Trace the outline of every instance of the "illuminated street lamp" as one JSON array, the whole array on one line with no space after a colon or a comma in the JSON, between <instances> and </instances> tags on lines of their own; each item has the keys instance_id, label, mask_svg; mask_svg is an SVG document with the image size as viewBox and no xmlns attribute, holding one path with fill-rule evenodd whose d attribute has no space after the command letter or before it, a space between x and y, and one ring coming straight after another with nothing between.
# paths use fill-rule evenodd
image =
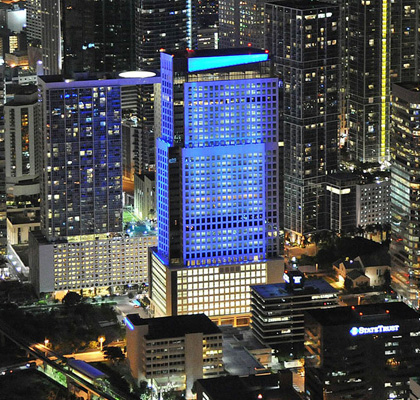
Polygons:
<instances>
[{"instance_id":1,"label":"illuminated street lamp","mask_svg":"<svg viewBox=\"0 0 420 400\"><path fill-rule=\"evenodd\" d=\"M105 340L105 337L104 336L100 336L99 338L98 336L98 340L100 344L100 351L104 350L103 349L103 344Z\"/></svg>"},{"instance_id":2,"label":"illuminated street lamp","mask_svg":"<svg viewBox=\"0 0 420 400\"><path fill-rule=\"evenodd\" d=\"M45 352L45 357L47 357L48 349L49 339L45 338L44 340Z\"/></svg>"}]
</instances>

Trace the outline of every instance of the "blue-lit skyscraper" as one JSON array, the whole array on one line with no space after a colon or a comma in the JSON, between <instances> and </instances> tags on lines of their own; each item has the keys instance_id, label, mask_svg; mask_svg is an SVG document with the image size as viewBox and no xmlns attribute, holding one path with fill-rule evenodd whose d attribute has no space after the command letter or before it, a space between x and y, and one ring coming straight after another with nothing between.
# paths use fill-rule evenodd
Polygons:
<instances>
[{"instance_id":1,"label":"blue-lit skyscraper","mask_svg":"<svg viewBox=\"0 0 420 400\"><path fill-rule=\"evenodd\" d=\"M151 260L151 297L157 313L171 315L205 312L213 319L232 316L232 323L247 323L249 311L249 286L257 282L264 283L277 278L277 266L270 260L278 256L278 181L276 170L278 160L277 79L271 78L267 52L258 50L192 51L172 54L161 53L160 136L157 140L157 184L158 247Z\"/></svg>"}]
</instances>

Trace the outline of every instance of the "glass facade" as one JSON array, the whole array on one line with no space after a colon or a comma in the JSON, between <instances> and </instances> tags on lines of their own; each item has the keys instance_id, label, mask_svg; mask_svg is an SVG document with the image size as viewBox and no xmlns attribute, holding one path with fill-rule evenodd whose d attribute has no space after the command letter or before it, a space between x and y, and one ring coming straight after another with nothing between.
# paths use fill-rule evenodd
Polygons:
<instances>
[{"instance_id":1,"label":"glass facade","mask_svg":"<svg viewBox=\"0 0 420 400\"><path fill-rule=\"evenodd\" d=\"M44 85L43 102L46 119L45 146L46 150L44 170L41 185L42 211L41 228L49 240L61 237L78 236L122 231L122 155L120 86L100 86L102 81L90 82L76 88L64 83L60 85Z\"/></svg>"},{"instance_id":2,"label":"glass facade","mask_svg":"<svg viewBox=\"0 0 420 400\"><path fill-rule=\"evenodd\" d=\"M391 219L392 239L390 248L392 260L392 286L405 302L416 308L420 308L420 251L419 247L420 235L420 173L419 169L420 149L420 84L398 84L393 86L391 149L392 162L391 169Z\"/></svg>"},{"instance_id":3,"label":"glass facade","mask_svg":"<svg viewBox=\"0 0 420 400\"><path fill-rule=\"evenodd\" d=\"M278 80L269 76L266 62L246 64L246 54L243 65L188 72L191 59L212 58L213 54L188 52L184 54L161 53L161 97L159 106L161 110L160 136L157 141L157 191L158 249L152 270L152 298L158 308L180 314L205 312L212 316L244 313L249 312L249 284L266 283L267 267L265 261L279 254L278 227L278 186L276 168L278 161ZM235 279L225 279L221 266L232 266ZM162 267L177 271L170 285L168 275L163 273ZM204 278L200 286L206 290L197 291L198 280L191 280L195 274ZM228 51L221 51L213 56L236 55ZM170 307L164 300L168 294L173 299ZM264 51L252 51L253 54L264 55ZM167 284L177 288L168 292Z\"/></svg>"},{"instance_id":4,"label":"glass facade","mask_svg":"<svg viewBox=\"0 0 420 400\"><path fill-rule=\"evenodd\" d=\"M313 2L292 3L291 2L266 3L265 13L266 21L265 42L274 62L275 72L279 79L280 142L284 144L284 163L279 169L280 180L284 180L284 226L291 236L298 236L321 229L330 229L325 224L328 219L323 197L325 176L337 170L337 143L339 124L338 116L339 110L338 100L340 67L339 58L339 9L337 5Z\"/></svg>"}]
</instances>

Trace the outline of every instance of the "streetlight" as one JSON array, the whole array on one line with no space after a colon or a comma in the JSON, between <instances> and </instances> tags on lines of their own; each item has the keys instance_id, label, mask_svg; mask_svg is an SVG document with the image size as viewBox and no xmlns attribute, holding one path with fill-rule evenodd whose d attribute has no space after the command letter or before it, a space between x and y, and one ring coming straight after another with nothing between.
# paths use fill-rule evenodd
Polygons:
<instances>
[{"instance_id":1,"label":"streetlight","mask_svg":"<svg viewBox=\"0 0 420 400\"><path fill-rule=\"evenodd\" d=\"M103 344L105 340L105 337L104 336L100 336L99 338L98 336L98 340L100 344L100 351L104 350L103 349Z\"/></svg>"},{"instance_id":2,"label":"streetlight","mask_svg":"<svg viewBox=\"0 0 420 400\"><path fill-rule=\"evenodd\" d=\"M44 341L45 353L45 357L47 357L48 349L49 339L45 338Z\"/></svg>"}]
</instances>

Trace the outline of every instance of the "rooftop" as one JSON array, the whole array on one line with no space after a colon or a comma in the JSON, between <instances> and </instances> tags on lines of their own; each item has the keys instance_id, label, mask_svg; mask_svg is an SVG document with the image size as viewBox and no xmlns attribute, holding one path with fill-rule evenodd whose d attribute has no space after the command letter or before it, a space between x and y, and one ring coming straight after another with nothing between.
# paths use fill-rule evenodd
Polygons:
<instances>
[{"instance_id":1,"label":"rooftop","mask_svg":"<svg viewBox=\"0 0 420 400\"><path fill-rule=\"evenodd\" d=\"M168 51L167 53L172 55L176 58L189 58L208 57L227 56L244 55L259 54L266 54L265 50L249 47L243 48L216 49L214 49L188 50L190 49L182 50Z\"/></svg>"},{"instance_id":2,"label":"rooftop","mask_svg":"<svg viewBox=\"0 0 420 400\"><path fill-rule=\"evenodd\" d=\"M276 0L267 2L269 4L278 5L296 9L305 10L324 8L328 7L329 8L333 7L335 8L338 6L334 4L319 1L309 0Z\"/></svg>"},{"instance_id":3,"label":"rooftop","mask_svg":"<svg viewBox=\"0 0 420 400\"><path fill-rule=\"evenodd\" d=\"M363 277L367 278L365 274L364 274L362 270L354 269L352 270L346 274L346 277L350 278L348 279L355 280L359 278L359 277Z\"/></svg>"},{"instance_id":4,"label":"rooftop","mask_svg":"<svg viewBox=\"0 0 420 400\"><path fill-rule=\"evenodd\" d=\"M263 399L268 400L296 400L301 398L295 391L292 386L291 375L289 371L282 371L281 373L268 375L253 375L245 377L240 377L235 375L206 379L199 379L198 383L210 397L213 400L229 400L233 399L250 400L256 400L261 393Z\"/></svg>"},{"instance_id":5,"label":"rooftop","mask_svg":"<svg viewBox=\"0 0 420 400\"><path fill-rule=\"evenodd\" d=\"M110 74L106 74L80 73L68 78L62 75L46 75L38 76L39 82L43 82L48 89L60 88L60 89L68 87L69 88L87 87L110 86L127 86L160 83L160 77L156 76L148 77L127 77L129 78L120 77L117 72Z\"/></svg>"},{"instance_id":6,"label":"rooftop","mask_svg":"<svg viewBox=\"0 0 420 400\"><path fill-rule=\"evenodd\" d=\"M106 374L87 363L81 360L72 359L68 359L68 364L73 368L94 380L106 377Z\"/></svg>"},{"instance_id":7,"label":"rooftop","mask_svg":"<svg viewBox=\"0 0 420 400\"><path fill-rule=\"evenodd\" d=\"M257 294L263 298L269 298L297 296L301 296L320 293L320 294L335 293L339 292L335 289L327 282L323 279L315 279L313 280L309 280L304 282L304 287L300 289L295 289L292 291L287 289L287 285L285 283L281 283L250 286Z\"/></svg>"},{"instance_id":8,"label":"rooftop","mask_svg":"<svg viewBox=\"0 0 420 400\"><path fill-rule=\"evenodd\" d=\"M337 307L325 309L309 310L306 312L323 326L333 326L365 323L370 321L390 323L414 319L418 321L419 315L416 311L405 304L400 302L393 303L381 303L364 305L347 307Z\"/></svg>"},{"instance_id":9,"label":"rooftop","mask_svg":"<svg viewBox=\"0 0 420 400\"><path fill-rule=\"evenodd\" d=\"M148 325L149 331L145 338L148 340L181 337L192 333L215 334L220 334L221 332L219 328L204 314L200 314L176 316L157 318L142 319L138 314L129 314L126 318L135 326L139 326Z\"/></svg>"}]
</instances>

